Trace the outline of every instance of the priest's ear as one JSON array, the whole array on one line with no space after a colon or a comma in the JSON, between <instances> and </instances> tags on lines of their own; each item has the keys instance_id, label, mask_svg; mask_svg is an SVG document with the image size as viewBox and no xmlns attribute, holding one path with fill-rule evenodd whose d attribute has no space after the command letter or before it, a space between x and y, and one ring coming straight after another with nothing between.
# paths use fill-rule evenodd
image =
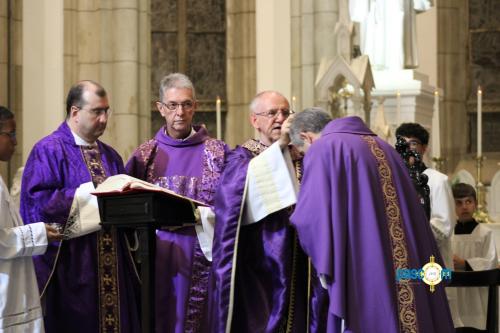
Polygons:
<instances>
[{"instance_id":1,"label":"priest's ear","mask_svg":"<svg viewBox=\"0 0 500 333\"><path fill-rule=\"evenodd\" d=\"M70 112L68 118L69 119L73 118L80 109L78 106L73 105L72 107L71 105Z\"/></svg>"}]
</instances>

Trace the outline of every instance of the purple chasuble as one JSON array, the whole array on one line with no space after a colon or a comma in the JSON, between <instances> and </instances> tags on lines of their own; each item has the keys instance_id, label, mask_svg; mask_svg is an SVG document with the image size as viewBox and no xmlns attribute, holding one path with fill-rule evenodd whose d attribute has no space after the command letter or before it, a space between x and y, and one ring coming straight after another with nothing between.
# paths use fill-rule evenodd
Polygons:
<instances>
[{"instance_id":1,"label":"purple chasuble","mask_svg":"<svg viewBox=\"0 0 500 333\"><path fill-rule=\"evenodd\" d=\"M444 267L430 227L407 171L398 153L390 146L370 131L358 116L332 120L322 132L322 137L313 144L307 153L304 162L304 175L297 205L291 220L297 230L302 247L310 257L318 273L326 276L329 296L327 332L340 332L341 319L345 320L346 332L414 332L433 333L454 332L453 325L443 284L436 286L435 292L431 293L428 286L421 281L396 281L396 268L421 268L435 256L440 265Z\"/></svg>"},{"instance_id":2,"label":"purple chasuble","mask_svg":"<svg viewBox=\"0 0 500 333\"><path fill-rule=\"evenodd\" d=\"M207 304L210 264L201 250L194 227L186 227L170 231L157 231L155 284L156 298L156 332L209 332L203 323L207 320ZM154 138L138 147L126 165L127 172L132 176L169 189L177 193L212 205L214 195L223 167L225 155L228 149L224 142L210 138L205 128L195 127L195 134L184 140L176 140L166 134L164 128L160 129Z\"/></svg>"},{"instance_id":3,"label":"purple chasuble","mask_svg":"<svg viewBox=\"0 0 500 333\"><path fill-rule=\"evenodd\" d=\"M57 332L102 332L126 332L135 333L140 329L139 314L139 280L123 234L119 232L102 230L77 238L49 244L47 251L44 255L34 257L35 268L44 306L44 316L45 328L48 333ZM97 140L97 147L89 149L77 145L68 126L64 121L55 132L39 141L34 147L27 161L22 180L21 203L21 214L26 224L42 221L66 224L75 192L80 184L91 181L98 183L108 176L124 172L123 161L114 149Z\"/></svg>"},{"instance_id":4,"label":"purple chasuble","mask_svg":"<svg viewBox=\"0 0 500 333\"><path fill-rule=\"evenodd\" d=\"M291 209L284 209L268 216L257 223L242 226L240 221L246 176L250 160L266 148L254 140L250 140L241 147L237 147L228 155L223 175L215 199L216 224L213 248L213 272L211 314L211 322L212 332L225 333L229 325L232 332L305 332L307 319L307 259L299 246L293 229L288 222ZM295 160L297 174L300 175L300 163ZM314 302L321 303L317 297ZM312 314L310 318L316 319Z\"/></svg>"}]
</instances>

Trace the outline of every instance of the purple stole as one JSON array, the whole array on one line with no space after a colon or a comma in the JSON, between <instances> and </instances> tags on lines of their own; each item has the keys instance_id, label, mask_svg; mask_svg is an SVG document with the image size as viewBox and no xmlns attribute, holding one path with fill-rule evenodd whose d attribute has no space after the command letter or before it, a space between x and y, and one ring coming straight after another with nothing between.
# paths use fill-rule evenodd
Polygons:
<instances>
[{"instance_id":1,"label":"purple stole","mask_svg":"<svg viewBox=\"0 0 500 333\"><path fill-rule=\"evenodd\" d=\"M120 332L120 322L119 318L120 310L117 265L118 260L116 246L117 240L116 229L103 228L97 233L98 257L97 255L98 265L99 322L100 332ZM100 154L97 147L89 147L81 146L80 148L93 182L96 186L104 181L107 176L102 164Z\"/></svg>"}]
</instances>

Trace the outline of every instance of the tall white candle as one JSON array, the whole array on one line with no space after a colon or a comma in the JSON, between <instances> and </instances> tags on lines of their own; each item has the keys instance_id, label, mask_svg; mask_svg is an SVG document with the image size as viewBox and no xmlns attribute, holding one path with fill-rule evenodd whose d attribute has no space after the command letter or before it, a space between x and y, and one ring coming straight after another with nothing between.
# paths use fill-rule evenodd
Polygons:
<instances>
[{"instance_id":1,"label":"tall white candle","mask_svg":"<svg viewBox=\"0 0 500 333\"><path fill-rule=\"evenodd\" d=\"M440 131L440 122L439 101L439 92L436 90L434 93L434 122L433 129L434 127L433 140L433 157L438 158L442 157L441 156Z\"/></svg>"},{"instance_id":2,"label":"tall white candle","mask_svg":"<svg viewBox=\"0 0 500 333\"><path fill-rule=\"evenodd\" d=\"M482 155L482 91L480 86L479 85L477 92L477 157L481 157Z\"/></svg>"},{"instance_id":3,"label":"tall white candle","mask_svg":"<svg viewBox=\"0 0 500 333\"><path fill-rule=\"evenodd\" d=\"M217 139L220 140L222 139L221 122L221 100L219 96L217 96L216 105L216 129Z\"/></svg>"},{"instance_id":4,"label":"tall white candle","mask_svg":"<svg viewBox=\"0 0 500 333\"><path fill-rule=\"evenodd\" d=\"M396 126L399 126L401 122L401 96L400 91L397 91L396 96L397 105L396 106Z\"/></svg>"},{"instance_id":5,"label":"tall white candle","mask_svg":"<svg viewBox=\"0 0 500 333\"><path fill-rule=\"evenodd\" d=\"M296 97L294 96L292 96L292 101L291 110L294 112L296 112Z\"/></svg>"}]
</instances>

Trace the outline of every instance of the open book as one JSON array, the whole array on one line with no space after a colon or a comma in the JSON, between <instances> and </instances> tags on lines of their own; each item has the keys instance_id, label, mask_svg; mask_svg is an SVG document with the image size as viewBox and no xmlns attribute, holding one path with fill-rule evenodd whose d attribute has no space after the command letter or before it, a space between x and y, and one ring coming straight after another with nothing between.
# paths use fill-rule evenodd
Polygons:
<instances>
[{"instance_id":1,"label":"open book","mask_svg":"<svg viewBox=\"0 0 500 333\"><path fill-rule=\"evenodd\" d=\"M118 193L128 193L151 192L160 192L183 199L187 199L197 206L208 206L204 203L190 198L187 198L172 191L133 177L123 174L118 174L107 178L104 182L98 185L96 189L91 193L97 196L101 196L110 195Z\"/></svg>"}]
</instances>

